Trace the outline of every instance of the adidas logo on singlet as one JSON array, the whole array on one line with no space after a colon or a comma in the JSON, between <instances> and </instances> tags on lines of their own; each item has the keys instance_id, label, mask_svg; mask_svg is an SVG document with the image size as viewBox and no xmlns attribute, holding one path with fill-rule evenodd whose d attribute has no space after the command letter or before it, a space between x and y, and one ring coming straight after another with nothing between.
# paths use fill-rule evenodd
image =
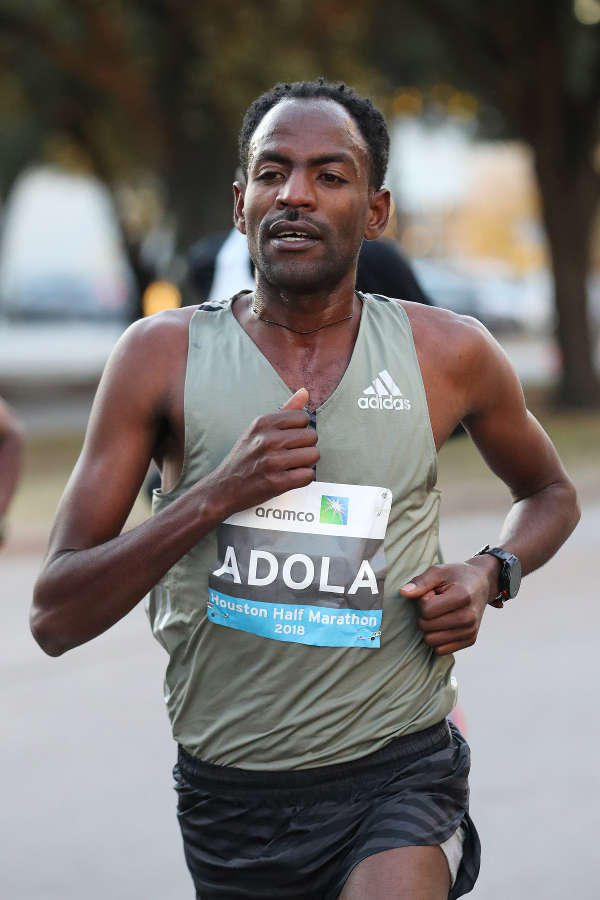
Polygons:
<instances>
[{"instance_id":1,"label":"adidas logo on singlet","mask_svg":"<svg viewBox=\"0 0 600 900\"><path fill-rule=\"evenodd\" d=\"M381 409L402 411L411 409L411 401L404 397L388 371L383 369L376 377L368 387L363 391L363 395L357 401L359 408L364 409Z\"/></svg>"}]
</instances>

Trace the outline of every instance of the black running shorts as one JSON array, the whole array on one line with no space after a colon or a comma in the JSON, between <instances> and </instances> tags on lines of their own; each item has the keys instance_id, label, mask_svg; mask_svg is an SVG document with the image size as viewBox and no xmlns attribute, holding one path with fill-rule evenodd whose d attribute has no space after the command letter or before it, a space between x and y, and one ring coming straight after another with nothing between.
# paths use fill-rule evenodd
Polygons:
<instances>
[{"instance_id":1,"label":"black running shorts","mask_svg":"<svg viewBox=\"0 0 600 900\"><path fill-rule=\"evenodd\" d=\"M407 846L443 844L462 824L464 837L463 856L449 900L460 897L472 889L479 871L480 847L478 835L468 813L469 747L456 728L445 720L432 728L396 739L380 751L350 763L304 770L268 772L217 766L197 760L180 748L174 775L185 855L200 900L336 900L354 867L364 859L380 851Z\"/></svg>"}]
</instances>

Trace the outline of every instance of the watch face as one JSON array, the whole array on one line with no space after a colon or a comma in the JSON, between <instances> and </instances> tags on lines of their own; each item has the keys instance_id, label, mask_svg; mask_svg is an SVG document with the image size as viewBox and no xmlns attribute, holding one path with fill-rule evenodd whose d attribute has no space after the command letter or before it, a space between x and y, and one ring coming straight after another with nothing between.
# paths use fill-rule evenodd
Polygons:
<instances>
[{"instance_id":1,"label":"watch face","mask_svg":"<svg viewBox=\"0 0 600 900\"><path fill-rule=\"evenodd\" d=\"M491 548L488 544L480 551L480 554L488 553L496 557L502 564L499 575L498 583L499 591L498 600L504 600L514 598L517 594L520 587L522 574L521 565L519 559L513 554L500 548Z\"/></svg>"},{"instance_id":2,"label":"watch face","mask_svg":"<svg viewBox=\"0 0 600 900\"><path fill-rule=\"evenodd\" d=\"M507 583L505 589L507 590L509 598L514 598L517 594L520 587L522 574L520 562L516 556L512 555L505 563L505 570L507 578Z\"/></svg>"}]
</instances>

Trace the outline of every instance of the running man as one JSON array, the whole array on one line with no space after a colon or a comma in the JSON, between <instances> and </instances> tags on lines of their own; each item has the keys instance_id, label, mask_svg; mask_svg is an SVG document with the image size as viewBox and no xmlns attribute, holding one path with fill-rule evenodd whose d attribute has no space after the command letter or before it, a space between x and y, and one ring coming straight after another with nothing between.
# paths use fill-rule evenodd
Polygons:
<instances>
[{"instance_id":1,"label":"running man","mask_svg":"<svg viewBox=\"0 0 600 900\"><path fill-rule=\"evenodd\" d=\"M179 753L175 776L185 853L198 897L309 900L437 900L458 897L472 889L479 869L479 841L468 811L469 747L445 718L455 702L452 654L475 643L485 609L516 595L521 577L550 559L573 529L579 516L575 492L547 435L526 409L519 382L500 347L478 322L441 309L354 292L360 241L379 238L386 225L391 197L383 185L389 142L382 114L349 88L319 82L276 86L247 109L240 136L241 163L248 180L235 184L234 222L246 237L257 274L256 291L191 308L168 311L133 325L118 343L102 378L81 456L60 504L32 607L32 632L47 654L61 654L110 628L149 592L148 611L153 633L170 655L164 692ZM498 538L485 534L467 561L438 565L436 452L461 420L491 469L510 487L514 501ZM120 534L152 457L163 473L151 520Z\"/></svg>"},{"instance_id":2,"label":"running man","mask_svg":"<svg viewBox=\"0 0 600 900\"><path fill-rule=\"evenodd\" d=\"M4 400L0 397L0 548L4 542L6 529L5 520L9 506L17 486L22 465L23 451L23 434L21 425L13 411Z\"/></svg>"}]
</instances>

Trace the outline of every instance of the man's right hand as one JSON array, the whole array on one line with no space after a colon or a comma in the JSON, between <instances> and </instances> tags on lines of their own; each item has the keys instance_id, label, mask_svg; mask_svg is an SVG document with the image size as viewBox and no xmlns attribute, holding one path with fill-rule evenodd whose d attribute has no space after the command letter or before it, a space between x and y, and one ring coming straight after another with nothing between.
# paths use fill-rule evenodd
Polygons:
<instances>
[{"instance_id":1,"label":"man's right hand","mask_svg":"<svg viewBox=\"0 0 600 900\"><path fill-rule=\"evenodd\" d=\"M309 398L306 389L298 390L279 411L259 418L245 431L220 466L154 516L129 531L120 532L146 471L156 436L156 387L151 383L146 392L132 389L132 372L145 343L132 341L140 327L136 324L115 350L103 379L81 457L62 498L51 537L49 551L35 588L30 624L36 640L49 655L58 655L100 634L125 615L187 551L234 512L247 508L287 491L310 483L314 477L312 466L317 462L316 435L303 408ZM188 330L180 329L186 342ZM177 345L177 358L181 357L181 346Z\"/></svg>"},{"instance_id":2,"label":"man's right hand","mask_svg":"<svg viewBox=\"0 0 600 900\"><path fill-rule=\"evenodd\" d=\"M240 437L230 452L207 479L218 484L220 497L224 505L224 519L233 513L256 505L290 490L308 485L314 478L313 468L320 456L317 446L317 432L309 426L309 416L304 408L309 398L308 390L301 388L293 394L280 410L255 419Z\"/></svg>"}]
</instances>

